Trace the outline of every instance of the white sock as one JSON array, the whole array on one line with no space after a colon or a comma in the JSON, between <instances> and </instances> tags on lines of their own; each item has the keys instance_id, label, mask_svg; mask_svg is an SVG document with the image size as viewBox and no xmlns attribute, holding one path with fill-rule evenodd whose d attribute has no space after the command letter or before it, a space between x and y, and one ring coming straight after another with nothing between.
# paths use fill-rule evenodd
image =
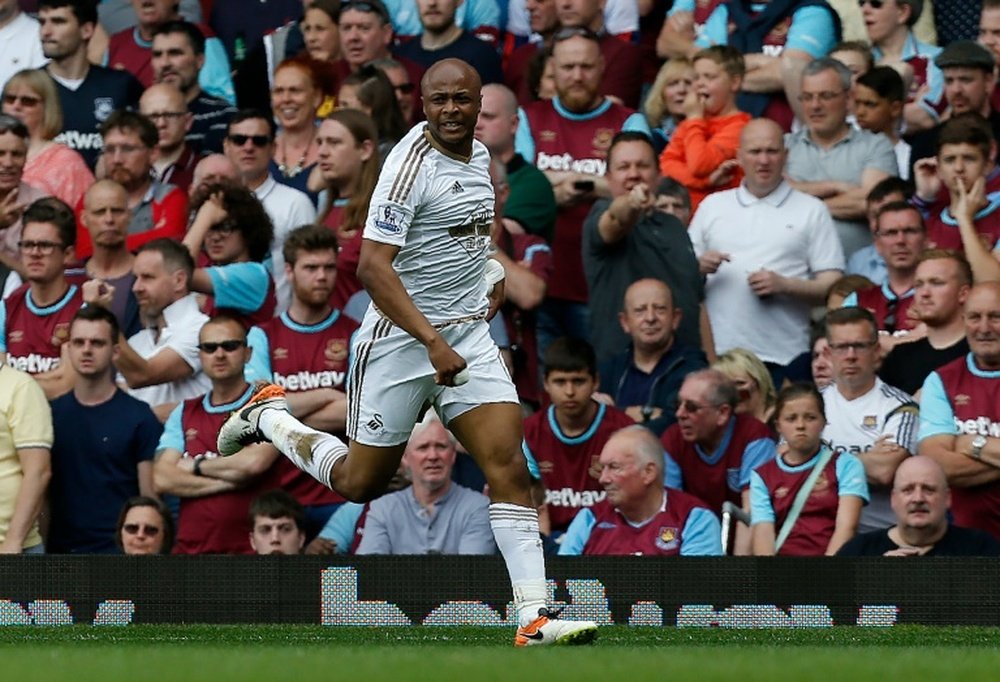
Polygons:
<instances>
[{"instance_id":1,"label":"white sock","mask_svg":"<svg viewBox=\"0 0 1000 682\"><path fill-rule=\"evenodd\" d=\"M517 610L519 625L527 625L537 618L539 609L547 605L547 588L542 543L539 533L537 509L506 503L494 503L489 506L490 523L498 547L505 561L512 585L515 606Z\"/></svg>"},{"instance_id":2,"label":"white sock","mask_svg":"<svg viewBox=\"0 0 1000 682\"><path fill-rule=\"evenodd\" d=\"M301 470L309 474L322 484L332 488L330 474L337 461L348 454L348 447L337 438L329 434L307 427L285 410L268 409L261 412L258 424L260 431L271 441L273 445L287 457Z\"/></svg>"}]
</instances>

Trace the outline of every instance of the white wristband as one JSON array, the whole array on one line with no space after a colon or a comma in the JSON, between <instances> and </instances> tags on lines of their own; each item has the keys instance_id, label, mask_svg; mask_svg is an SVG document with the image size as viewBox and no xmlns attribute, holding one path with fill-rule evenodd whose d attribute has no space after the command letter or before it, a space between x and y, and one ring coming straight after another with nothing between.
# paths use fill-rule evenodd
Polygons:
<instances>
[{"instance_id":1,"label":"white wristband","mask_svg":"<svg viewBox=\"0 0 1000 682\"><path fill-rule=\"evenodd\" d=\"M506 274L504 266L496 260L491 258L486 260L484 272L484 278L490 290L497 283L505 279Z\"/></svg>"}]
</instances>

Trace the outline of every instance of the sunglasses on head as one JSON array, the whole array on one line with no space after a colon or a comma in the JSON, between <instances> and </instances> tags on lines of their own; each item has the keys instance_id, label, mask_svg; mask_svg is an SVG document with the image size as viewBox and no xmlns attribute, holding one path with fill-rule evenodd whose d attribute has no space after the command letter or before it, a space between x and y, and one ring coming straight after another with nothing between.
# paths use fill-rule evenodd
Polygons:
<instances>
[{"instance_id":1,"label":"sunglasses on head","mask_svg":"<svg viewBox=\"0 0 1000 682\"><path fill-rule=\"evenodd\" d=\"M231 134L226 137L230 142L237 146L244 146L248 140L256 147L263 148L271 143L271 138L266 135L253 135Z\"/></svg>"},{"instance_id":2,"label":"sunglasses on head","mask_svg":"<svg viewBox=\"0 0 1000 682\"><path fill-rule=\"evenodd\" d=\"M244 340L231 339L218 342L203 342L198 344L198 349L203 352L209 354L214 354L220 347L226 352L233 352L245 346Z\"/></svg>"},{"instance_id":3,"label":"sunglasses on head","mask_svg":"<svg viewBox=\"0 0 1000 682\"><path fill-rule=\"evenodd\" d=\"M123 525L124 532L130 535L137 535L141 529L146 536L154 537L158 535L161 529L158 527L145 524L128 523Z\"/></svg>"}]
</instances>

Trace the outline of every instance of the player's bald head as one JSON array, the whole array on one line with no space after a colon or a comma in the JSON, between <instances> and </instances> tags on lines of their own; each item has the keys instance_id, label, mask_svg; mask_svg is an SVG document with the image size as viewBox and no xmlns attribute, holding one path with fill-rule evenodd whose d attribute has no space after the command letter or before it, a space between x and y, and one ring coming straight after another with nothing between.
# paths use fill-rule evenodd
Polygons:
<instances>
[{"instance_id":1,"label":"player's bald head","mask_svg":"<svg viewBox=\"0 0 1000 682\"><path fill-rule=\"evenodd\" d=\"M467 63L459 59L449 58L437 62L426 71L421 81L421 91L425 97L430 93L438 89L457 86L474 91L479 94L482 87L481 79L477 71Z\"/></svg>"}]
</instances>

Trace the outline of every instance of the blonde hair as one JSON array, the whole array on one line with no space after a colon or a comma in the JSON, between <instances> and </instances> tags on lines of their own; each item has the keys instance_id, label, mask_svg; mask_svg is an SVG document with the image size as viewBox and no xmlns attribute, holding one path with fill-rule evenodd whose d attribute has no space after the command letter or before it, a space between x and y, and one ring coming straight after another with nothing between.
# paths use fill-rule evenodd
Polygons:
<instances>
[{"instance_id":1,"label":"blonde hair","mask_svg":"<svg viewBox=\"0 0 1000 682\"><path fill-rule=\"evenodd\" d=\"M8 80L3 89L3 95L7 95L11 88L18 85L25 85L34 91L41 99L42 114L40 135L46 140L53 140L63 129L63 114L59 97L54 83L48 74L40 69L25 69L16 73Z\"/></svg>"},{"instance_id":2,"label":"blonde hair","mask_svg":"<svg viewBox=\"0 0 1000 682\"><path fill-rule=\"evenodd\" d=\"M650 125L658 127L661 123L667 111L663 96L663 90L670 83L679 79L686 72L694 71L692 64L687 58L673 58L664 63L657 74L643 107L643 111Z\"/></svg>"},{"instance_id":3,"label":"blonde hair","mask_svg":"<svg viewBox=\"0 0 1000 682\"><path fill-rule=\"evenodd\" d=\"M771 375L762 361L752 352L743 348L735 348L719 355L712 368L720 371L731 378L738 374L744 374L749 377L757 384L764 401L764 410L770 410L776 404L777 394Z\"/></svg>"}]
</instances>

